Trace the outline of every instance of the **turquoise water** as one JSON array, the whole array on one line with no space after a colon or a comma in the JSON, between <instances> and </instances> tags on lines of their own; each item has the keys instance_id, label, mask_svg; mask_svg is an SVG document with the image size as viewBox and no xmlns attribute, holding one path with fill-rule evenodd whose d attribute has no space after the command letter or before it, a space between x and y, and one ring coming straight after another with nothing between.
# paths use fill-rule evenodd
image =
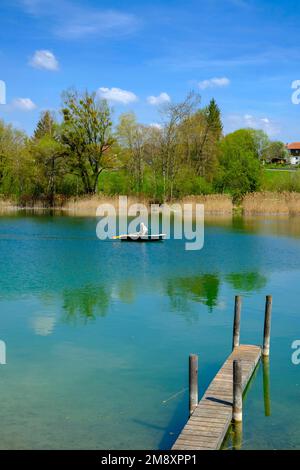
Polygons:
<instances>
[{"instance_id":1,"label":"turquoise water","mask_svg":"<svg viewBox=\"0 0 300 470\"><path fill-rule=\"evenodd\" d=\"M100 242L95 235L96 219L41 215L37 216L20 214L0 217L0 338L7 344L7 365L0 366L0 395L1 449L169 449L187 418L187 366L189 353L197 353L199 357L199 386L202 393L230 351L234 295L240 292L244 297L242 324L242 342L261 344L265 294L273 294L274 300L270 371L270 397L271 416L265 417L262 367L258 369L245 401L243 432L243 449L300 448L300 367L291 363L291 343L300 337L300 219L242 219L209 221L206 225L204 249L197 252L185 252L183 240L168 240L160 244L128 244L115 241ZM230 439L225 447L231 447Z\"/></svg>"}]
</instances>

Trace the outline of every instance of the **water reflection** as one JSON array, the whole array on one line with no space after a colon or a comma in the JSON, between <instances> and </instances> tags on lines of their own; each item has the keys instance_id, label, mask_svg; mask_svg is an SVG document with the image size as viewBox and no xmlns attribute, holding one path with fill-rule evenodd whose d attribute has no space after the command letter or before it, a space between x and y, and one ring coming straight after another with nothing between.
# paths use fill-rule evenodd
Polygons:
<instances>
[{"instance_id":1,"label":"water reflection","mask_svg":"<svg viewBox=\"0 0 300 470\"><path fill-rule=\"evenodd\" d=\"M131 279L127 279L113 284L111 291L112 292L111 294L112 298L116 299L124 303L130 304L134 302L136 300L137 292L134 281Z\"/></svg>"},{"instance_id":2,"label":"water reflection","mask_svg":"<svg viewBox=\"0 0 300 470\"><path fill-rule=\"evenodd\" d=\"M267 278L263 275L258 272L250 272L248 273L232 273L226 276L226 281L231 284L234 289L239 292L245 292L258 291L262 289L266 286L267 282Z\"/></svg>"},{"instance_id":3,"label":"water reflection","mask_svg":"<svg viewBox=\"0 0 300 470\"><path fill-rule=\"evenodd\" d=\"M210 312L212 312L213 308L217 306L220 286L220 280L218 274L204 274L206 275L171 279L167 283L166 292L169 297L171 302L171 306L173 310L180 310L187 311L189 308L189 303L190 301L203 303L204 305L208 306Z\"/></svg>"},{"instance_id":4,"label":"water reflection","mask_svg":"<svg viewBox=\"0 0 300 470\"><path fill-rule=\"evenodd\" d=\"M221 448L224 450L238 450L242 449L243 445L243 427L242 423L232 423L226 436L224 440ZM243 394L243 409L247 404L247 397L250 391L254 387L260 366L260 361L255 369L251 378Z\"/></svg>"},{"instance_id":5,"label":"water reflection","mask_svg":"<svg viewBox=\"0 0 300 470\"><path fill-rule=\"evenodd\" d=\"M89 285L79 289L71 289L63 291L63 316L62 320L67 323L71 323L76 324L78 320L82 320L85 323L95 320L98 316L103 317L107 314L111 298L111 293L107 290L106 286L101 285L97 286L89 286Z\"/></svg>"},{"instance_id":6,"label":"water reflection","mask_svg":"<svg viewBox=\"0 0 300 470\"><path fill-rule=\"evenodd\" d=\"M255 215L233 216L235 217L225 219L219 218L206 217L206 226L210 226L221 227L225 230L240 232L245 234L276 235L298 238L300 238L300 216L293 216L277 214L276 216L268 215L269 216L259 215Z\"/></svg>"},{"instance_id":7,"label":"water reflection","mask_svg":"<svg viewBox=\"0 0 300 470\"><path fill-rule=\"evenodd\" d=\"M269 357L262 356L263 384L264 405L264 409L266 418L271 416L271 408L270 387L270 362Z\"/></svg>"},{"instance_id":8,"label":"water reflection","mask_svg":"<svg viewBox=\"0 0 300 470\"><path fill-rule=\"evenodd\" d=\"M221 306L220 293L222 283L226 282L238 293L247 293L263 289L267 282L267 277L257 272L232 273L223 277L217 273L209 273L202 275L164 279L156 279L149 287L147 279L140 278L116 279L96 284L90 284L74 289L65 289L62 294L63 313L62 322L76 324L78 320L85 324L98 318L108 315L112 302L118 302L126 304L133 304L139 295L147 293L149 290L168 297L171 311L182 314L188 322L197 320L200 312L192 308L195 303L205 305L210 313Z\"/></svg>"},{"instance_id":9,"label":"water reflection","mask_svg":"<svg viewBox=\"0 0 300 470\"><path fill-rule=\"evenodd\" d=\"M43 336L48 336L52 334L54 330L56 323L56 316L54 315L47 315L39 314L41 315L34 316L32 320L32 327L36 335Z\"/></svg>"},{"instance_id":10,"label":"water reflection","mask_svg":"<svg viewBox=\"0 0 300 470\"><path fill-rule=\"evenodd\" d=\"M234 423L232 426L232 446L233 450L241 450L243 442L243 423L241 422L237 422L239 423Z\"/></svg>"}]
</instances>

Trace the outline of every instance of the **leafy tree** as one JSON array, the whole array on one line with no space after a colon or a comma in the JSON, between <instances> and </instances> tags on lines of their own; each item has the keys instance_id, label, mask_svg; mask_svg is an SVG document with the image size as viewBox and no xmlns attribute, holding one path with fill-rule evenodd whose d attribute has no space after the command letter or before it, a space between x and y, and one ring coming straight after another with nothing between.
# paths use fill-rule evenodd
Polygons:
<instances>
[{"instance_id":1,"label":"leafy tree","mask_svg":"<svg viewBox=\"0 0 300 470\"><path fill-rule=\"evenodd\" d=\"M214 99L212 99L207 107L194 113L185 121L181 127L181 132L182 136L181 140L183 144L181 152L186 155L186 160L188 160L195 169L197 175L204 177L211 182L217 170L218 164L218 156L219 142L222 136L222 124L220 111Z\"/></svg>"},{"instance_id":2,"label":"leafy tree","mask_svg":"<svg viewBox=\"0 0 300 470\"><path fill-rule=\"evenodd\" d=\"M30 150L38 167L37 182L37 186L43 194L45 194L51 206L53 206L55 202L55 197L59 184L62 180L63 176L67 172L64 149L61 143L49 135L45 135L39 139L35 139L32 143Z\"/></svg>"},{"instance_id":3,"label":"leafy tree","mask_svg":"<svg viewBox=\"0 0 300 470\"><path fill-rule=\"evenodd\" d=\"M107 194L142 194L157 202L192 194L207 194L214 191L229 192L237 199L248 191L258 190L260 186L261 161L275 157L286 157L286 149L281 142L270 142L268 137L262 130L242 129L224 137L220 111L214 99L204 108L199 108L200 98L199 94L191 93L181 103L169 103L161 108L161 125L145 125L138 122L134 114L129 113L121 115L117 128L113 130L111 111L106 101L99 100L95 93L69 91L64 94L62 111L63 121L59 125L50 111L42 113L32 138L0 121L0 190L2 194L28 198L46 198L52 206L59 196L78 194L94 194L100 189Z\"/></svg>"},{"instance_id":4,"label":"leafy tree","mask_svg":"<svg viewBox=\"0 0 300 470\"><path fill-rule=\"evenodd\" d=\"M165 180L163 174L164 167L163 166L163 161L161 148L163 140L163 130L161 125L151 125L147 127L147 137L144 148L145 171L144 175L143 192L153 199L154 202L163 202L165 197Z\"/></svg>"},{"instance_id":5,"label":"leafy tree","mask_svg":"<svg viewBox=\"0 0 300 470\"><path fill-rule=\"evenodd\" d=\"M226 136L221 143L220 148L220 167L218 175L215 180L216 188L220 191L224 192L228 191L237 199L246 193L255 191L259 189L261 178L261 164L258 156L256 144L251 130L245 129L241 129Z\"/></svg>"},{"instance_id":6,"label":"leafy tree","mask_svg":"<svg viewBox=\"0 0 300 470\"><path fill-rule=\"evenodd\" d=\"M9 156L11 156L14 150L14 139L13 132L11 126L6 126L4 121L0 121L0 186L3 182L3 179L6 171L7 163Z\"/></svg>"},{"instance_id":7,"label":"leafy tree","mask_svg":"<svg viewBox=\"0 0 300 470\"><path fill-rule=\"evenodd\" d=\"M196 110L200 100L199 95L191 92L183 102L174 104L170 103L166 105L162 110L162 114L164 119L161 135L160 153L160 157L164 190L164 196L171 199L173 198L174 182L185 156L180 147L182 132L179 132L186 122L188 122L194 111Z\"/></svg>"},{"instance_id":8,"label":"leafy tree","mask_svg":"<svg viewBox=\"0 0 300 470\"><path fill-rule=\"evenodd\" d=\"M270 144L270 141L268 136L263 130L255 129L248 129L249 132L253 140L255 152L260 160L263 160L265 153L267 149Z\"/></svg>"},{"instance_id":9,"label":"leafy tree","mask_svg":"<svg viewBox=\"0 0 300 470\"><path fill-rule=\"evenodd\" d=\"M23 194L33 193L33 177L35 170L34 163L30 155L27 150L27 137L23 132L15 129L10 125L6 125L3 121L0 121L0 191L5 195L18 197Z\"/></svg>"},{"instance_id":10,"label":"leafy tree","mask_svg":"<svg viewBox=\"0 0 300 470\"><path fill-rule=\"evenodd\" d=\"M66 152L61 142L61 127L56 121L53 115L50 111L43 112L39 121L38 121L30 147L30 151L37 165L38 171L36 185L39 193L45 195L52 207L55 202L55 196L60 183L65 173L67 173L66 156Z\"/></svg>"},{"instance_id":11,"label":"leafy tree","mask_svg":"<svg viewBox=\"0 0 300 470\"><path fill-rule=\"evenodd\" d=\"M274 142L270 142L264 152L264 159L269 162L272 162L273 159L278 159L287 161L288 159L288 151L285 145L285 144L280 141L272 141Z\"/></svg>"},{"instance_id":12,"label":"leafy tree","mask_svg":"<svg viewBox=\"0 0 300 470\"><path fill-rule=\"evenodd\" d=\"M87 92L81 95L75 91L67 91L64 96L64 106L62 110L64 120L62 130L62 142L65 146L69 156L72 171L79 175L82 180L85 192L89 194L96 194L98 187L98 183L99 177L103 170L113 166L113 159L110 153L113 144L111 111L106 101L99 100L96 94Z\"/></svg>"},{"instance_id":13,"label":"leafy tree","mask_svg":"<svg viewBox=\"0 0 300 470\"><path fill-rule=\"evenodd\" d=\"M133 176L134 186L139 194L142 188L145 162L145 149L148 136L147 132L148 128L147 127L137 123L135 115L131 113L120 115L119 124L117 128L117 133L122 149L126 167L129 172L129 174Z\"/></svg>"}]
</instances>

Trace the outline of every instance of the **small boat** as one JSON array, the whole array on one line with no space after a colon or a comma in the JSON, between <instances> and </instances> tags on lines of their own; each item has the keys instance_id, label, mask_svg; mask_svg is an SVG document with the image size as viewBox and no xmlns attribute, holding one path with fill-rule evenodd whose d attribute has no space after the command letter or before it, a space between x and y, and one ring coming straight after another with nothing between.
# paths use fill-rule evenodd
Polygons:
<instances>
[{"instance_id":1,"label":"small boat","mask_svg":"<svg viewBox=\"0 0 300 470\"><path fill-rule=\"evenodd\" d=\"M166 236L166 234L150 234L142 235L138 233L134 233L136 234L132 234L122 235L118 237L117 238L122 241L133 242L154 242L163 241Z\"/></svg>"}]
</instances>

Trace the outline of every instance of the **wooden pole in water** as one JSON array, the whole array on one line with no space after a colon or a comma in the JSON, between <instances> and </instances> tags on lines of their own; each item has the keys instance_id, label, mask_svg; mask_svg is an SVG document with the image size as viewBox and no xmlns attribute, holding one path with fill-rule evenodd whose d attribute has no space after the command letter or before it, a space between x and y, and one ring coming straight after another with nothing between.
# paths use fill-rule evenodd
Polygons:
<instances>
[{"instance_id":1,"label":"wooden pole in water","mask_svg":"<svg viewBox=\"0 0 300 470\"><path fill-rule=\"evenodd\" d=\"M234 360L233 363L233 411L232 415L234 423L235 422L241 422L242 420L242 365L240 360Z\"/></svg>"},{"instance_id":2,"label":"wooden pole in water","mask_svg":"<svg viewBox=\"0 0 300 470\"><path fill-rule=\"evenodd\" d=\"M271 416L271 409L270 388L270 361L269 356L263 356L262 358L263 372L263 384L264 400L265 416L267 417Z\"/></svg>"},{"instance_id":3,"label":"wooden pole in water","mask_svg":"<svg viewBox=\"0 0 300 470\"><path fill-rule=\"evenodd\" d=\"M242 300L241 296L236 296L235 299L234 320L233 331L233 335L232 350L236 347L238 347L240 343L240 326L241 312Z\"/></svg>"},{"instance_id":4,"label":"wooden pole in water","mask_svg":"<svg viewBox=\"0 0 300 470\"><path fill-rule=\"evenodd\" d=\"M266 298L265 314L264 327L264 331L263 348L262 352L263 356L269 356L270 352L270 339L271 323L272 303L272 296L268 295Z\"/></svg>"},{"instance_id":5,"label":"wooden pole in water","mask_svg":"<svg viewBox=\"0 0 300 470\"><path fill-rule=\"evenodd\" d=\"M192 353L189 357L189 412L190 416L192 415L194 411L198 404L198 356Z\"/></svg>"},{"instance_id":6,"label":"wooden pole in water","mask_svg":"<svg viewBox=\"0 0 300 470\"><path fill-rule=\"evenodd\" d=\"M243 438L243 423L241 422L235 422L233 425L232 430L233 428L232 442L232 446L234 450L239 450L242 448Z\"/></svg>"}]
</instances>

